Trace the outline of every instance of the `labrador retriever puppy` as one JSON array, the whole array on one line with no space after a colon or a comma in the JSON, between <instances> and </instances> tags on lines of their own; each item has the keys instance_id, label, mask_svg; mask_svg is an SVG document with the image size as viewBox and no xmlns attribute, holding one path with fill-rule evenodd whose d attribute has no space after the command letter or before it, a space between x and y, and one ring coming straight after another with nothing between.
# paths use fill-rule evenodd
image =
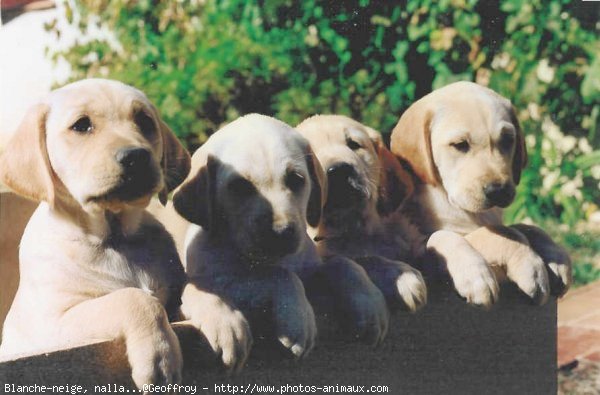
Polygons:
<instances>
[{"instance_id":1,"label":"labrador retriever puppy","mask_svg":"<svg viewBox=\"0 0 600 395\"><path fill-rule=\"evenodd\" d=\"M31 109L0 159L0 177L5 184L22 196L41 202L26 227L20 246L20 282L13 304L5 321L0 352L1 357L66 347L94 340L124 338L134 383L140 388L146 383L175 383L181 380L182 356L178 340L168 321L179 317L181 294L186 278L173 241L162 225L144 210L156 192L164 202L166 195L183 181L190 169L190 157L142 92L116 81L97 79L90 79L73 83L54 91L42 102ZM190 320L202 330L200 323L219 320L196 315ZM208 314L226 311L213 299ZM196 295L200 305L210 296ZM221 342L224 347L233 347L225 337Z\"/></svg>"},{"instance_id":2,"label":"labrador retriever puppy","mask_svg":"<svg viewBox=\"0 0 600 395\"><path fill-rule=\"evenodd\" d=\"M350 319L357 333L370 343L378 344L386 334L389 314L382 294L371 282L361 267L342 257L335 257L323 264L313 243L307 234L307 223L314 226L318 223L326 193L321 167L305 139L295 130L281 121L259 114L250 114L236 120L216 132L192 155L192 172L175 193L173 199L174 207L179 214L196 225L188 233L186 243L186 271L192 282L229 300L248 317L256 316L256 312L268 312L257 321L268 322L274 336L297 357L305 356L314 346L317 333L313 308L307 298L303 281L309 285L325 280L338 309Z\"/></svg>"},{"instance_id":3,"label":"labrador retriever puppy","mask_svg":"<svg viewBox=\"0 0 600 395\"><path fill-rule=\"evenodd\" d=\"M405 214L411 216L424 234L431 235L427 243L428 248L443 259L457 291L471 303L490 306L498 298L498 282L507 278L513 282L536 303L543 304L550 294L563 295L571 284L571 263L567 253L539 228L523 225L503 226L501 210L513 201L522 170L527 163L527 154L522 131L510 101L491 90L471 82L457 82L435 91L416 102L402 115L391 136L391 151L410 168L416 180L416 191L404 209Z\"/></svg>"},{"instance_id":4,"label":"labrador retriever puppy","mask_svg":"<svg viewBox=\"0 0 600 395\"><path fill-rule=\"evenodd\" d=\"M422 243L421 238L414 226L393 215L405 199L412 193L413 185L411 177L384 144L379 132L345 116L337 115L315 115L305 120L297 126L297 130L307 139L327 176L328 192L321 221L318 226L310 229L320 255L325 256L339 254L353 259L361 265L384 294L390 305L400 305L412 311L416 310L426 303L426 287L420 272L402 261L410 260L413 253L412 248Z\"/></svg>"}]
</instances>

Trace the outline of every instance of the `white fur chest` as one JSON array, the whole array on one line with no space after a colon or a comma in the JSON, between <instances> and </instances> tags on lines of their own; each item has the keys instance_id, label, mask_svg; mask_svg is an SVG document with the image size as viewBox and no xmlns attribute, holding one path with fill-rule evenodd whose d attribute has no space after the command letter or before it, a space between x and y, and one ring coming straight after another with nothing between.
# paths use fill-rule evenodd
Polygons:
<instances>
[{"instance_id":1,"label":"white fur chest","mask_svg":"<svg viewBox=\"0 0 600 395\"><path fill-rule=\"evenodd\" d=\"M71 294L76 298L98 297L121 288L132 287L142 289L158 297L157 292L161 287L154 274L156 257L152 256L152 249L145 245L154 241L150 240L146 243L129 243L127 239L116 242L105 241L96 236L84 234L79 227L53 215L44 204L35 212L27 227L21 242L20 255L23 286L30 286L42 293L48 290Z\"/></svg>"}]
</instances>

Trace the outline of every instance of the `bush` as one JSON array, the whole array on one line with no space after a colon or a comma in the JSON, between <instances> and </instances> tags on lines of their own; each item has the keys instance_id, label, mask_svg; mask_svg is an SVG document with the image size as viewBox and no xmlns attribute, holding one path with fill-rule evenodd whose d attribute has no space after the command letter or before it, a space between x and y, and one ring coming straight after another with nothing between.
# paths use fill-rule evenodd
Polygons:
<instances>
[{"instance_id":1,"label":"bush","mask_svg":"<svg viewBox=\"0 0 600 395\"><path fill-rule=\"evenodd\" d=\"M550 1L538 0L427 0L396 2L360 0L348 1L235 0L177 1L97 0L76 4L77 10L67 10L73 23L85 31L93 21L92 13L114 33L121 46L97 41L77 45L55 56L67 58L73 68L73 79L89 76L102 76L119 79L145 91L177 134L193 149L224 123L250 111L271 114L293 125L314 113L344 113L389 134L402 112L415 100L438 87L457 80L477 80L513 100L527 135L531 163L523 176L516 201L507 212L508 221L552 217L571 224L598 210L600 170L599 130L600 106L600 45L594 4L559 0Z\"/></svg>"}]
</instances>

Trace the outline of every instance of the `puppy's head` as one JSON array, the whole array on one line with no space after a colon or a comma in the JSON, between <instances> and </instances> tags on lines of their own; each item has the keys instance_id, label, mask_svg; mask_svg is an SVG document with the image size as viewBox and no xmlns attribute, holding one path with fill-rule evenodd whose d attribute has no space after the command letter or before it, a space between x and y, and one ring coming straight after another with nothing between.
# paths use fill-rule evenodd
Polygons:
<instances>
[{"instance_id":1,"label":"puppy's head","mask_svg":"<svg viewBox=\"0 0 600 395\"><path fill-rule=\"evenodd\" d=\"M416 102L403 114L391 136L391 151L408 164L421 182L442 187L446 192L451 203L458 208L471 212L480 212L493 207L506 207L512 202L522 169L526 165L527 155L522 132L510 102L491 90L470 82L458 82L437 90Z\"/></svg>"},{"instance_id":2,"label":"puppy's head","mask_svg":"<svg viewBox=\"0 0 600 395\"><path fill-rule=\"evenodd\" d=\"M160 192L161 200L185 178L190 166L189 155L166 125L160 119L156 110L143 93L131 87L115 81L96 79L91 79L73 83L50 93L46 100L32 108L28 113L2 155L0 171L2 180L18 193L35 200L44 200L53 205L58 201L68 204L76 203L85 210L107 209L113 211L119 211L129 206L146 206L154 193Z\"/></svg>"},{"instance_id":3,"label":"puppy's head","mask_svg":"<svg viewBox=\"0 0 600 395\"><path fill-rule=\"evenodd\" d=\"M317 224L320 218L324 192L322 171L306 140L290 126L267 116L252 114L238 119L216 132L192 157L192 171L174 195L174 208L186 219L201 226L213 236L231 243L233 248L248 256L276 258L295 252L306 233L306 223Z\"/></svg>"},{"instance_id":4,"label":"puppy's head","mask_svg":"<svg viewBox=\"0 0 600 395\"><path fill-rule=\"evenodd\" d=\"M297 128L309 141L326 174L328 183L328 194L325 209L325 221L332 220L336 217L350 216L355 217L360 213L377 210L380 214L385 215L393 211L412 193L413 185L410 175L403 169L397 160L385 146L379 132L347 117L338 115L317 115L303 121Z\"/></svg>"}]
</instances>

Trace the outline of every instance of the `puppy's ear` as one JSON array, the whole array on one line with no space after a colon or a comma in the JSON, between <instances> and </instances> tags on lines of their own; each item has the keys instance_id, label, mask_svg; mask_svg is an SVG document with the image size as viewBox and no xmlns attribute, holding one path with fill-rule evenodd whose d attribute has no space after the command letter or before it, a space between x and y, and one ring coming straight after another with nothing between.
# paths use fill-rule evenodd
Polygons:
<instances>
[{"instance_id":1,"label":"puppy's ear","mask_svg":"<svg viewBox=\"0 0 600 395\"><path fill-rule=\"evenodd\" d=\"M394 129L391 136L391 152L405 162L409 164L415 175L424 183L434 185L439 185L439 177L433 159L431 144L431 129L430 129L433 113L430 109L426 108L424 103L417 102L410 107L401 117L398 123Z\"/></svg>"},{"instance_id":2,"label":"puppy's ear","mask_svg":"<svg viewBox=\"0 0 600 395\"><path fill-rule=\"evenodd\" d=\"M407 198L411 196L414 190L414 184L411 176L402 166L399 161L387 148L384 143L380 133L370 128L366 129L376 151L380 168L377 208L379 213L384 216L394 212Z\"/></svg>"},{"instance_id":3,"label":"puppy's ear","mask_svg":"<svg viewBox=\"0 0 600 395\"><path fill-rule=\"evenodd\" d=\"M191 164L190 155L167 125L163 121L158 118L159 127L162 140L162 145L163 149L161 161L161 165L165 181L165 186L159 193L159 200L164 206L168 198L168 193L180 185L187 176L190 170Z\"/></svg>"},{"instance_id":4,"label":"puppy's ear","mask_svg":"<svg viewBox=\"0 0 600 395\"><path fill-rule=\"evenodd\" d=\"M47 151L46 138L46 119L50 108L45 104L37 104L29 110L15 133L4 148L3 153L0 158L0 179L9 187L17 193L27 198L37 201L46 201L53 207L55 198L57 180L51 167Z\"/></svg>"},{"instance_id":5,"label":"puppy's ear","mask_svg":"<svg viewBox=\"0 0 600 395\"><path fill-rule=\"evenodd\" d=\"M516 130L515 152L514 153L512 167L513 182L517 185L520 181L521 173L522 169L527 165L528 158L524 135L520 126L520 124L517 118L515 108L511 106L511 120Z\"/></svg>"},{"instance_id":6,"label":"puppy's ear","mask_svg":"<svg viewBox=\"0 0 600 395\"><path fill-rule=\"evenodd\" d=\"M311 187L309 199L307 207L307 222L310 226L315 227L319 224L323 207L325 203L327 194L327 186L324 173L321 165L312 149L309 145L307 149L306 160L311 182Z\"/></svg>"},{"instance_id":7,"label":"puppy's ear","mask_svg":"<svg viewBox=\"0 0 600 395\"><path fill-rule=\"evenodd\" d=\"M215 187L215 180L217 163L215 158L207 154L200 149L194 155L192 159L192 169L183 183L178 187L173 196L173 202L175 210L183 217L189 221L201 226L207 231L213 227Z\"/></svg>"}]
</instances>

